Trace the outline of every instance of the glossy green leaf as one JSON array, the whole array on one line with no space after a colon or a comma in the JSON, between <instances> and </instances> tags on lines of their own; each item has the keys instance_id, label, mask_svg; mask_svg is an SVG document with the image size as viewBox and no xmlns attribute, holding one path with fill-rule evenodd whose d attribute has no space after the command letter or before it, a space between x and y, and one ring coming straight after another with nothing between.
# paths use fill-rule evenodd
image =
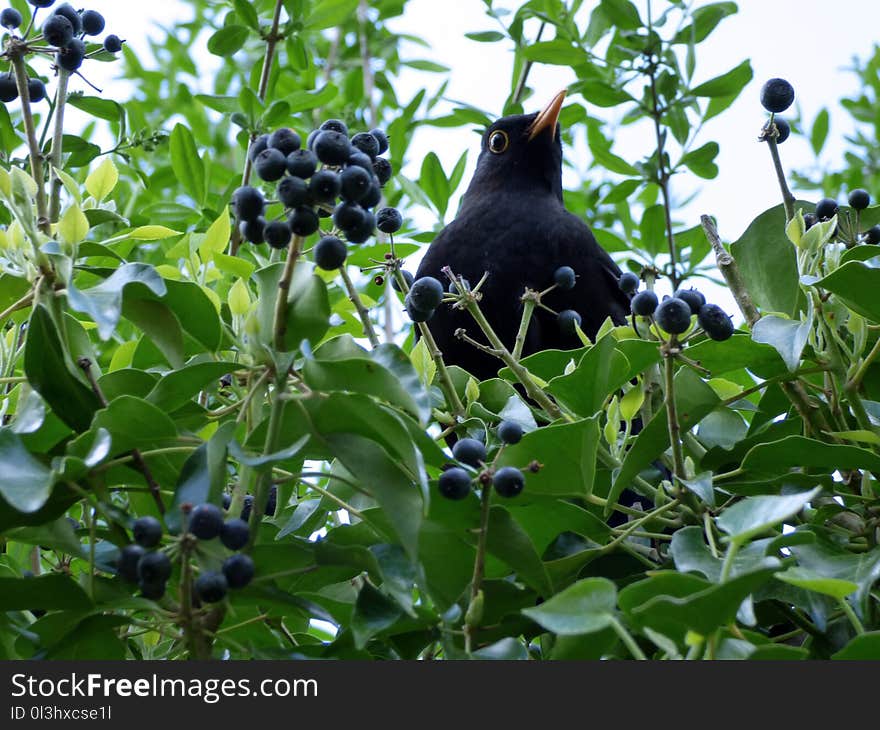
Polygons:
<instances>
[{"instance_id":1,"label":"glossy green leaf","mask_svg":"<svg viewBox=\"0 0 880 730\"><path fill-rule=\"evenodd\" d=\"M20 512L29 513L38 511L49 498L54 481L54 475L51 470L31 455L23 445L18 435L8 428L0 428L0 463L2 467L3 475L0 479L0 493L7 504Z\"/></svg>"},{"instance_id":2,"label":"glossy green leaf","mask_svg":"<svg viewBox=\"0 0 880 730\"><path fill-rule=\"evenodd\" d=\"M596 632L608 627L613 623L617 596L615 585L605 578L588 578L579 581L553 596L539 606L523 610L522 613L536 622L546 629L560 635L575 635Z\"/></svg>"},{"instance_id":3,"label":"glossy green leaf","mask_svg":"<svg viewBox=\"0 0 880 730\"><path fill-rule=\"evenodd\" d=\"M749 497L729 507L716 518L716 525L723 531L728 534L731 540L742 543L754 536L792 517L807 505L822 490L818 487L806 492L779 496L773 495Z\"/></svg>"}]
</instances>

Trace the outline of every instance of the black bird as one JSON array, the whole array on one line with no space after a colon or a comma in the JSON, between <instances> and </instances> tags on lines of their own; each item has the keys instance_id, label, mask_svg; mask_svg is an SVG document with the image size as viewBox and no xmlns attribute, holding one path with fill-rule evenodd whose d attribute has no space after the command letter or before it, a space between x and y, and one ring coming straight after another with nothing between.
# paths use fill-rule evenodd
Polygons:
<instances>
[{"instance_id":1,"label":"black bird","mask_svg":"<svg viewBox=\"0 0 880 730\"><path fill-rule=\"evenodd\" d=\"M562 148L557 120L566 94L562 91L539 113L502 117L485 131L476 170L455 220L443 229L430 246L415 277L432 276L447 285L448 280L441 270L447 266L474 285L488 272L480 307L506 347L513 348L522 310L521 297L526 287L541 291L553 285L553 272L561 266L572 266L577 276L575 288L567 291L553 290L542 302L557 312L571 308L581 314L583 331L592 338L609 315L616 324L623 324L629 311L629 297L618 288L619 268L599 245L588 226L564 208L562 190ZM495 376L502 365L501 361L454 336L457 329L463 327L474 340L487 342L468 313L443 304L427 323L447 363L461 366L480 380ZM576 335L563 333L555 316L539 307L534 313L523 350L524 355L546 349L569 349L581 346Z\"/></svg>"}]
</instances>

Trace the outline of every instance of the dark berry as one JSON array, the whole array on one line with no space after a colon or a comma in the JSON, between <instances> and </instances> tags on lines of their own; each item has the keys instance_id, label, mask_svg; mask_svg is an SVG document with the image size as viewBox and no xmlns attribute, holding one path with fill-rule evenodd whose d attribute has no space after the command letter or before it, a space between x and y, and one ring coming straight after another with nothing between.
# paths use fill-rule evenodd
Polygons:
<instances>
[{"instance_id":1,"label":"dark berry","mask_svg":"<svg viewBox=\"0 0 880 730\"><path fill-rule=\"evenodd\" d=\"M581 326L582 319L578 312L569 309L559 312L558 317L557 316L560 329L564 334L576 335L576 328Z\"/></svg>"},{"instance_id":2,"label":"dark berry","mask_svg":"<svg viewBox=\"0 0 880 730\"><path fill-rule=\"evenodd\" d=\"M734 327L730 317L718 306L713 304L706 304L699 310L698 317L698 323L710 338L717 341L723 341L728 339L734 334Z\"/></svg>"},{"instance_id":3,"label":"dark berry","mask_svg":"<svg viewBox=\"0 0 880 730\"><path fill-rule=\"evenodd\" d=\"M0 26L13 30L19 28L23 20L21 15L15 8L7 8L0 12Z\"/></svg>"},{"instance_id":4,"label":"dark berry","mask_svg":"<svg viewBox=\"0 0 880 730\"><path fill-rule=\"evenodd\" d=\"M336 119L330 119L322 123L318 131L318 132L325 131L332 131L348 136L348 129L346 125L343 121Z\"/></svg>"},{"instance_id":5,"label":"dark berry","mask_svg":"<svg viewBox=\"0 0 880 730\"><path fill-rule=\"evenodd\" d=\"M781 144L787 140L790 135L791 131L789 123L781 117L774 117L774 120L777 130L776 144Z\"/></svg>"},{"instance_id":6,"label":"dark berry","mask_svg":"<svg viewBox=\"0 0 880 730\"><path fill-rule=\"evenodd\" d=\"M281 179L287 169L287 159L281 151L268 147L257 155L254 161L254 168L258 176L265 181L272 182Z\"/></svg>"},{"instance_id":7,"label":"dark berry","mask_svg":"<svg viewBox=\"0 0 880 730\"><path fill-rule=\"evenodd\" d=\"M263 234L265 242L271 247L275 249L284 249L289 246L291 238L291 229L286 221L271 221L266 224L264 228Z\"/></svg>"},{"instance_id":8,"label":"dark berry","mask_svg":"<svg viewBox=\"0 0 880 730\"><path fill-rule=\"evenodd\" d=\"M435 309L440 305L444 294L443 287L440 281L430 276L426 276L415 280L410 290L409 295L410 300L415 308L423 311L427 311Z\"/></svg>"},{"instance_id":9,"label":"dark berry","mask_svg":"<svg viewBox=\"0 0 880 730\"><path fill-rule=\"evenodd\" d=\"M646 290L636 294L631 301L631 309L634 314L647 317L653 315L658 305L658 299L656 294L650 290Z\"/></svg>"},{"instance_id":10,"label":"dark berry","mask_svg":"<svg viewBox=\"0 0 880 730\"><path fill-rule=\"evenodd\" d=\"M252 141L248 150L248 156L252 163L255 161L256 157L268 147L268 143L269 135L264 134L256 138Z\"/></svg>"},{"instance_id":11,"label":"dark berry","mask_svg":"<svg viewBox=\"0 0 880 730\"><path fill-rule=\"evenodd\" d=\"M295 208L288 219L288 223L291 231L296 235L303 237L309 236L319 229L320 223L318 216L312 208L307 206L300 206Z\"/></svg>"},{"instance_id":12,"label":"dark berry","mask_svg":"<svg viewBox=\"0 0 880 730\"><path fill-rule=\"evenodd\" d=\"M554 283L559 289L567 291L573 289L576 283L576 275L574 269L569 266L561 266L555 270L553 275Z\"/></svg>"},{"instance_id":13,"label":"dark berry","mask_svg":"<svg viewBox=\"0 0 880 730\"><path fill-rule=\"evenodd\" d=\"M435 310L434 308L425 310L420 309L413 304L408 293L404 301L404 306L409 317L413 322L420 323L428 321L433 315Z\"/></svg>"},{"instance_id":14,"label":"dark berry","mask_svg":"<svg viewBox=\"0 0 880 730\"><path fill-rule=\"evenodd\" d=\"M276 193L280 201L286 208L291 209L307 203L309 199L309 186L302 178L286 175L281 179L276 188Z\"/></svg>"},{"instance_id":15,"label":"dark berry","mask_svg":"<svg viewBox=\"0 0 880 730\"><path fill-rule=\"evenodd\" d=\"M363 224L366 212L360 205L352 202L343 201L336 206L333 213L333 222L339 229L344 230L357 228Z\"/></svg>"},{"instance_id":16,"label":"dark berry","mask_svg":"<svg viewBox=\"0 0 880 730\"><path fill-rule=\"evenodd\" d=\"M838 211L838 204L835 199L823 198L816 206L815 214L820 221L826 221L831 219Z\"/></svg>"},{"instance_id":17,"label":"dark berry","mask_svg":"<svg viewBox=\"0 0 880 730\"><path fill-rule=\"evenodd\" d=\"M146 556L146 550L142 546L135 544L130 544L122 548L117 563L117 571L121 578L127 582L134 583L138 582L138 565L142 557Z\"/></svg>"},{"instance_id":18,"label":"dark berry","mask_svg":"<svg viewBox=\"0 0 880 730\"><path fill-rule=\"evenodd\" d=\"M123 42L115 33L110 35L106 36L103 42L103 46L106 51L110 53L119 53L122 49Z\"/></svg>"},{"instance_id":19,"label":"dark berry","mask_svg":"<svg viewBox=\"0 0 880 730\"><path fill-rule=\"evenodd\" d=\"M224 493L222 496L222 505L223 509L228 511L231 505L232 501L232 496L228 493ZM221 378L221 387L227 387L232 384L231 376L228 384L224 384L223 380Z\"/></svg>"},{"instance_id":20,"label":"dark berry","mask_svg":"<svg viewBox=\"0 0 880 730\"><path fill-rule=\"evenodd\" d=\"M133 535L135 542L145 548L152 548L156 546L160 543L162 535L162 525L160 521L154 517L150 516L143 516L134 521L133 528Z\"/></svg>"},{"instance_id":21,"label":"dark berry","mask_svg":"<svg viewBox=\"0 0 880 730\"><path fill-rule=\"evenodd\" d=\"M355 226L343 229L344 234L349 242L357 244L364 243L374 234L376 225L374 216L371 211L364 210L361 223Z\"/></svg>"},{"instance_id":22,"label":"dark berry","mask_svg":"<svg viewBox=\"0 0 880 730\"><path fill-rule=\"evenodd\" d=\"M471 476L467 471L460 467L452 467L443 472L439 477L438 486L440 492L445 498L453 500L460 500L466 498L470 492L471 486Z\"/></svg>"},{"instance_id":23,"label":"dark berry","mask_svg":"<svg viewBox=\"0 0 880 730\"><path fill-rule=\"evenodd\" d=\"M264 229L266 224L266 220L262 216L250 221L242 221L240 225L240 230L243 238L253 244L259 245L265 242L264 233Z\"/></svg>"},{"instance_id":24,"label":"dark berry","mask_svg":"<svg viewBox=\"0 0 880 730\"><path fill-rule=\"evenodd\" d=\"M254 577L255 569L253 561L249 556L242 554L236 554L226 559L223 564L222 571L229 587L233 589L239 589L248 585Z\"/></svg>"},{"instance_id":25,"label":"dark berry","mask_svg":"<svg viewBox=\"0 0 880 730\"><path fill-rule=\"evenodd\" d=\"M67 18L72 24L75 35L81 34L82 30L82 19L79 12L68 3L65 2L55 7L52 12L57 15L61 15Z\"/></svg>"},{"instance_id":26,"label":"dark berry","mask_svg":"<svg viewBox=\"0 0 880 730\"><path fill-rule=\"evenodd\" d=\"M220 537L221 543L230 550L238 550L242 548L247 544L249 537L249 530L248 523L239 518L234 518L225 522L221 530Z\"/></svg>"},{"instance_id":27,"label":"dark berry","mask_svg":"<svg viewBox=\"0 0 880 730\"><path fill-rule=\"evenodd\" d=\"M304 179L308 179L314 174L318 164L318 161L313 152L307 149L300 149L289 154L286 159L287 171L293 176Z\"/></svg>"},{"instance_id":28,"label":"dark berry","mask_svg":"<svg viewBox=\"0 0 880 730\"><path fill-rule=\"evenodd\" d=\"M870 205L870 195L866 190L860 189L855 189L849 195L848 202L851 207L857 210L864 210Z\"/></svg>"},{"instance_id":29,"label":"dark berry","mask_svg":"<svg viewBox=\"0 0 880 730\"><path fill-rule=\"evenodd\" d=\"M99 12L92 10L85 10L81 13L82 29L86 35L98 35L102 33L105 27L105 19Z\"/></svg>"},{"instance_id":30,"label":"dark berry","mask_svg":"<svg viewBox=\"0 0 880 730\"><path fill-rule=\"evenodd\" d=\"M351 145L347 136L339 132L329 130L323 131L316 138L314 142L314 152L317 157L323 164L336 166L341 165L346 163L351 153Z\"/></svg>"},{"instance_id":31,"label":"dark berry","mask_svg":"<svg viewBox=\"0 0 880 730\"><path fill-rule=\"evenodd\" d=\"M500 423L497 430L497 435L502 442L509 445L513 445L519 442L523 436L523 429L521 425L515 421L505 420Z\"/></svg>"},{"instance_id":32,"label":"dark berry","mask_svg":"<svg viewBox=\"0 0 880 730\"><path fill-rule=\"evenodd\" d=\"M240 517L243 521L248 522L252 511L253 501L253 497L250 495L246 495L243 500L243 504L241 512Z\"/></svg>"},{"instance_id":33,"label":"dark berry","mask_svg":"<svg viewBox=\"0 0 880 730\"><path fill-rule=\"evenodd\" d=\"M315 201L326 203L333 203L339 194L341 187L339 175L330 170L318 170L311 178L309 184L309 193Z\"/></svg>"},{"instance_id":34,"label":"dark berry","mask_svg":"<svg viewBox=\"0 0 880 730\"><path fill-rule=\"evenodd\" d=\"M865 232L865 242L868 244L880 244L880 225L876 225Z\"/></svg>"},{"instance_id":35,"label":"dark berry","mask_svg":"<svg viewBox=\"0 0 880 730\"><path fill-rule=\"evenodd\" d=\"M359 150L373 159L377 157L379 153L379 142L372 134L366 133L358 133L351 138L350 142L351 146Z\"/></svg>"},{"instance_id":36,"label":"dark berry","mask_svg":"<svg viewBox=\"0 0 880 730\"><path fill-rule=\"evenodd\" d=\"M295 131L289 128L280 128L272 133L269 137L267 146L277 149L287 156L301 147L301 139Z\"/></svg>"},{"instance_id":37,"label":"dark berry","mask_svg":"<svg viewBox=\"0 0 880 730\"><path fill-rule=\"evenodd\" d=\"M373 169L373 162L371 158L359 150L354 150L347 161L347 166L356 166L366 170L371 176L374 174Z\"/></svg>"},{"instance_id":38,"label":"dark berry","mask_svg":"<svg viewBox=\"0 0 880 730\"><path fill-rule=\"evenodd\" d=\"M147 583L158 583L167 581L171 574L172 570L171 562L167 554L161 551L147 552L138 562L138 577L140 581Z\"/></svg>"},{"instance_id":39,"label":"dark berry","mask_svg":"<svg viewBox=\"0 0 880 730\"><path fill-rule=\"evenodd\" d=\"M401 213L396 208L390 207L385 207L376 212L376 218L377 228L384 233L392 234L396 232L401 228L403 221Z\"/></svg>"},{"instance_id":40,"label":"dark berry","mask_svg":"<svg viewBox=\"0 0 880 730\"><path fill-rule=\"evenodd\" d=\"M619 278L618 283L620 290L629 295L635 294L638 290L640 284L640 280L638 276L631 272L623 272Z\"/></svg>"},{"instance_id":41,"label":"dark berry","mask_svg":"<svg viewBox=\"0 0 880 730\"><path fill-rule=\"evenodd\" d=\"M384 158L378 157L373 162L372 167L375 174L378 179L380 186L384 186L390 179L393 173L392 164Z\"/></svg>"},{"instance_id":42,"label":"dark berry","mask_svg":"<svg viewBox=\"0 0 880 730\"><path fill-rule=\"evenodd\" d=\"M14 101L18 96L18 91L15 78L9 73L4 74L0 74L0 101L5 102L3 103Z\"/></svg>"},{"instance_id":43,"label":"dark berry","mask_svg":"<svg viewBox=\"0 0 880 730\"><path fill-rule=\"evenodd\" d=\"M485 446L481 441L471 438L464 438L457 441L452 449L453 457L460 462L478 469L481 462L485 462L487 454Z\"/></svg>"},{"instance_id":44,"label":"dark berry","mask_svg":"<svg viewBox=\"0 0 880 730\"><path fill-rule=\"evenodd\" d=\"M29 4L39 8L46 8L51 6L56 0L28 0Z\"/></svg>"},{"instance_id":45,"label":"dark berry","mask_svg":"<svg viewBox=\"0 0 880 730\"><path fill-rule=\"evenodd\" d=\"M72 23L65 16L56 14L50 14L42 25L42 33L45 40L50 46L61 47L66 46L70 41L74 39L74 29Z\"/></svg>"},{"instance_id":46,"label":"dark berry","mask_svg":"<svg viewBox=\"0 0 880 730\"><path fill-rule=\"evenodd\" d=\"M277 486L273 486L270 488L265 507L264 514L268 516L275 516L277 505Z\"/></svg>"},{"instance_id":47,"label":"dark berry","mask_svg":"<svg viewBox=\"0 0 880 730\"><path fill-rule=\"evenodd\" d=\"M388 150L389 146L389 142L386 133L379 128L370 130L370 134L375 138L379 145L378 154L382 154Z\"/></svg>"},{"instance_id":48,"label":"dark berry","mask_svg":"<svg viewBox=\"0 0 880 730\"><path fill-rule=\"evenodd\" d=\"M380 202L382 197L381 189L375 180L374 180L360 201L360 204L365 208L372 208Z\"/></svg>"},{"instance_id":49,"label":"dark berry","mask_svg":"<svg viewBox=\"0 0 880 730\"><path fill-rule=\"evenodd\" d=\"M44 82L38 78L28 78L28 86L29 98L32 103L38 102L46 98L46 88Z\"/></svg>"},{"instance_id":50,"label":"dark berry","mask_svg":"<svg viewBox=\"0 0 880 730\"><path fill-rule=\"evenodd\" d=\"M414 279L414 275L410 272L405 270L401 270L400 274L401 273L407 285L408 290L412 286ZM400 292L401 290L396 277L392 279L392 286L395 290Z\"/></svg>"},{"instance_id":51,"label":"dark berry","mask_svg":"<svg viewBox=\"0 0 880 730\"><path fill-rule=\"evenodd\" d=\"M228 584L226 578L222 573L214 571L207 571L198 576L194 584L195 591L201 601L205 603L214 603L222 600L226 595L228 591Z\"/></svg>"},{"instance_id":52,"label":"dark berry","mask_svg":"<svg viewBox=\"0 0 880 730\"><path fill-rule=\"evenodd\" d=\"M233 192L232 199L233 209L236 215L240 220L249 221L254 220L263 214L265 207L265 201L262 193L257 189L251 186L243 186L238 188Z\"/></svg>"},{"instance_id":53,"label":"dark berry","mask_svg":"<svg viewBox=\"0 0 880 730\"><path fill-rule=\"evenodd\" d=\"M815 214L811 213L807 213L802 217L804 218L805 230L808 230L815 225L819 221Z\"/></svg>"},{"instance_id":54,"label":"dark berry","mask_svg":"<svg viewBox=\"0 0 880 730\"><path fill-rule=\"evenodd\" d=\"M692 314L697 314L706 302L705 297L698 291L692 288L690 289L681 289L676 292L674 296L679 299L686 302L689 306Z\"/></svg>"},{"instance_id":55,"label":"dark berry","mask_svg":"<svg viewBox=\"0 0 880 730\"><path fill-rule=\"evenodd\" d=\"M677 298L672 297L662 301L656 309L654 316L659 327L666 332L670 334L680 334L686 331L690 325L691 319L691 309L687 302Z\"/></svg>"},{"instance_id":56,"label":"dark berry","mask_svg":"<svg viewBox=\"0 0 880 730\"><path fill-rule=\"evenodd\" d=\"M326 236L319 240L314 249L314 259L317 266L323 270L330 271L339 269L343 264L347 255L347 248L344 242L338 238L333 236Z\"/></svg>"},{"instance_id":57,"label":"dark berry","mask_svg":"<svg viewBox=\"0 0 880 730\"><path fill-rule=\"evenodd\" d=\"M340 173L341 193L343 198L349 201L357 202L364 198L370 188L372 181L372 174L363 168L358 166L349 166Z\"/></svg>"},{"instance_id":58,"label":"dark berry","mask_svg":"<svg viewBox=\"0 0 880 730\"><path fill-rule=\"evenodd\" d=\"M164 596L166 589L166 581L153 582L139 581L138 584L139 589L143 598L150 600L159 600Z\"/></svg>"},{"instance_id":59,"label":"dark berry","mask_svg":"<svg viewBox=\"0 0 880 730\"><path fill-rule=\"evenodd\" d=\"M471 285L468 279L461 277L456 279L450 280L447 286L447 292L454 295L462 294L471 290Z\"/></svg>"},{"instance_id":60,"label":"dark berry","mask_svg":"<svg viewBox=\"0 0 880 730\"><path fill-rule=\"evenodd\" d=\"M791 84L786 80L779 78L772 78L765 83L762 88L760 97L762 106L769 112L778 113L785 111L794 101L795 93Z\"/></svg>"},{"instance_id":61,"label":"dark berry","mask_svg":"<svg viewBox=\"0 0 880 730\"><path fill-rule=\"evenodd\" d=\"M195 507L190 514L189 519L189 531L195 536L200 539L209 540L218 536L222 530L223 524L223 515L222 511L217 505L206 503Z\"/></svg>"},{"instance_id":62,"label":"dark berry","mask_svg":"<svg viewBox=\"0 0 880 730\"><path fill-rule=\"evenodd\" d=\"M493 476L493 486L495 490L501 497L510 498L515 497L523 491L525 484L525 478L521 471L514 467L509 466L498 469Z\"/></svg>"}]
</instances>

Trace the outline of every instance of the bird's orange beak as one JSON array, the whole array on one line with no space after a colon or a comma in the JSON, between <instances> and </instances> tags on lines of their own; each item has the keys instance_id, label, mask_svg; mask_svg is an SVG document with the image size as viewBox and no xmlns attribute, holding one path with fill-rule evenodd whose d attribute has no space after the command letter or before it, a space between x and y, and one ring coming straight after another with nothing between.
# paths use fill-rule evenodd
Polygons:
<instances>
[{"instance_id":1,"label":"bird's orange beak","mask_svg":"<svg viewBox=\"0 0 880 730\"><path fill-rule=\"evenodd\" d=\"M559 115L567 92L564 88L563 90L557 93L549 103L538 115L528 129L528 140L531 141L543 131L546 129L552 129L554 136Z\"/></svg>"}]
</instances>

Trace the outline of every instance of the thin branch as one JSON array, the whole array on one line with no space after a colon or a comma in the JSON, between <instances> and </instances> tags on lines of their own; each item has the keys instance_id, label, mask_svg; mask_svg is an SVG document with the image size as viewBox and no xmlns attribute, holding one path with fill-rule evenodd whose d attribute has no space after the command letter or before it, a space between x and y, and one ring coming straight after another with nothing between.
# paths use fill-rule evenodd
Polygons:
<instances>
[{"instance_id":1,"label":"thin branch","mask_svg":"<svg viewBox=\"0 0 880 730\"><path fill-rule=\"evenodd\" d=\"M284 351L284 343L287 327L289 292L292 281L297 260L301 254L304 238L293 234L288 250L288 255L283 273L278 285L278 291L276 299L274 318L274 339L275 349L279 352Z\"/></svg>"},{"instance_id":2,"label":"thin branch","mask_svg":"<svg viewBox=\"0 0 880 730\"><path fill-rule=\"evenodd\" d=\"M786 222L790 221L794 218L795 212L794 207L796 201L788 186L785 174L781 162L776 139L778 135L778 130L764 136L763 139L767 142L782 195L784 208L786 213ZM774 123L771 117L770 124Z\"/></svg>"},{"instance_id":3,"label":"thin branch","mask_svg":"<svg viewBox=\"0 0 880 730\"><path fill-rule=\"evenodd\" d=\"M68 92L69 72L61 68L59 73L55 107L55 124L51 150L49 158L51 183L50 188L51 194L49 208L50 221L54 223L58 221L60 213L60 195L63 184L57 172L61 167L61 163L63 144L63 134L64 116Z\"/></svg>"},{"instance_id":4,"label":"thin branch","mask_svg":"<svg viewBox=\"0 0 880 730\"><path fill-rule=\"evenodd\" d=\"M681 430L675 400L674 375L674 362L677 345L676 339L673 335L668 346L663 347L664 363L665 395L668 428L673 457L673 475L675 480L679 481L685 477L684 460L681 439ZM675 484L676 490L681 488L679 484Z\"/></svg>"},{"instance_id":5,"label":"thin branch","mask_svg":"<svg viewBox=\"0 0 880 730\"><path fill-rule=\"evenodd\" d=\"M347 268L344 264L339 270L350 300L355 307L362 324L365 336L368 338L373 348L378 347L380 343L379 339L374 329L368 310L364 305L355 286L348 273Z\"/></svg>"},{"instance_id":6,"label":"thin branch","mask_svg":"<svg viewBox=\"0 0 880 730\"><path fill-rule=\"evenodd\" d=\"M529 75L533 65L533 61L527 60L524 65L511 98L512 105L520 102ZM534 43L538 43L541 39L546 26L546 22L542 22L536 35Z\"/></svg>"}]
</instances>

